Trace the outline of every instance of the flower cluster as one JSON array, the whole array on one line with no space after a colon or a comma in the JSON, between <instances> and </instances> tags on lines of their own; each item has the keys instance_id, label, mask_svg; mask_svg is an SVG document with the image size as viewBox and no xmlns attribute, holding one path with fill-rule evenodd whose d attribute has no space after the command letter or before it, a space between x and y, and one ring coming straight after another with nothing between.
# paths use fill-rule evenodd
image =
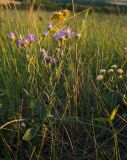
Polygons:
<instances>
[{"instance_id":1,"label":"flower cluster","mask_svg":"<svg viewBox=\"0 0 127 160\"><path fill-rule=\"evenodd\" d=\"M36 38L34 34L29 34L26 39L27 39L29 43L36 42L38 41L37 36Z\"/></svg>"},{"instance_id":2,"label":"flower cluster","mask_svg":"<svg viewBox=\"0 0 127 160\"><path fill-rule=\"evenodd\" d=\"M18 39L18 48L20 48L24 47L25 48L30 45L34 42L37 42L37 36L36 38L34 34L30 34L26 37L28 38L22 39L22 37L19 41Z\"/></svg>"},{"instance_id":3,"label":"flower cluster","mask_svg":"<svg viewBox=\"0 0 127 160\"><path fill-rule=\"evenodd\" d=\"M18 48L22 48L22 47L26 48L26 47L31 45L33 42L37 42L38 41L37 36L36 38L34 34L28 34L27 38L22 38L21 34L20 37L20 38L17 42ZM16 39L16 37L14 33L12 32L10 33L9 33L8 37L11 41L15 41Z\"/></svg>"},{"instance_id":4,"label":"flower cluster","mask_svg":"<svg viewBox=\"0 0 127 160\"><path fill-rule=\"evenodd\" d=\"M101 81L104 80L106 73L110 76L108 77L112 77L112 78L116 77L120 79L123 77L123 73L124 73L123 69L117 67L117 65L113 64L115 65L110 66L112 67L110 68L106 71L105 69L101 69L100 72L100 73L96 78L97 81Z\"/></svg>"},{"instance_id":5,"label":"flower cluster","mask_svg":"<svg viewBox=\"0 0 127 160\"><path fill-rule=\"evenodd\" d=\"M36 41L37 42L35 46L38 50L40 46L40 50L38 51L40 56L43 57L43 62L49 62L53 64L55 64L62 56L63 58L64 53L67 53L68 51L69 46L67 46L64 44L68 41L65 40L68 40L74 37L75 37L76 41L81 37L81 34L79 33L73 32L72 29L68 28L64 28L66 27L65 25L63 30L63 20L61 24L61 21L57 23L58 22L53 20L55 19L60 20L60 19L64 19L64 20L70 15L70 11L66 9L66 10L55 12L53 16L54 18L50 20L50 21L47 25L47 31L43 32L43 33L42 37L38 38L33 34L29 34L27 35L29 36L25 37L20 34L20 35L16 37L14 33L12 31L8 36L9 40L11 41L15 41L19 49L27 49L28 46L30 49ZM57 41L57 45L54 52L55 55L51 55L53 54L47 52L44 48L41 48L41 45L44 45L45 47L45 39L48 38L54 42ZM29 53L25 55L27 55L29 57L33 54L28 55ZM29 50L25 50L27 51ZM31 49L30 51L32 51ZM56 43L55 44L56 46Z\"/></svg>"},{"instance_id":6,"label":"flower cluster","mask_svg":"<svg viewBox=\"0 0 127 160\"><path fill-rule=\"evenodd\" d=\"M62 30L57 33L53 36L54 40L56 40L56 41L64 39L64 40L70 38L71 38L75 36L75 33L70 30L72 29L65 29L63 30Z\"/></svg>"},{"instance_id":7,"label":"flower cluster","mask_svg":"<svg viewBox=\"0 0 127 160\"><path fill-rule=\"evenodd\" d=\"M63 29L53 35L53 39L57 41L60 40L64 40L75 37L78 39L82 36L81 35L80 33L76 33L74 32L69 28L65 29ZM43 36L46 37L49 35L50 32L51 34L50 30L51 32L53 27L51 23L48 23L47 27L48 29L48 31L43 32Z\"/></svg>"},{"instance_id":8,"label":"flower cluster","mask_svg":"<svg viewBox=\"0 0 127 160\"><path fill-rule=\"evenodd\" d=\"M23 47L26 48L29 44L29 43L28 39L21 39L23 40L18 40L18 48L22 49L21 48Z\"/></svg>"}]
</instances>

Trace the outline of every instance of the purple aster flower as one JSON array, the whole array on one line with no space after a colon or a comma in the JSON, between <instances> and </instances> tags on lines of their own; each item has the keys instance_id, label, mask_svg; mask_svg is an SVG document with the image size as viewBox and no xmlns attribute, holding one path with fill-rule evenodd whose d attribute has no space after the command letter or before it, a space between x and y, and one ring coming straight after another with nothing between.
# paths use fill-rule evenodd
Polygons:
<instances>
[{"instance_id":1,"label":"purple aster flower","mask_svg":"<svg viewBox=\"0 0 127 160\"><path fill-rule=\"evenodd\" d=\"M56 40L56 41L61 39L65 39L66 34L65 33L63 30L57 33L53 36L54 40Z\"/></svg>"},{"instance_id":2,"label":"purple aster flower","mask_svg":"<svg viewBox=\"0 0 127 160\"><path fill-rule=\"evenodd\" d=\"M50 62L54 64L56 63L56 59L52 57L51 58Z\"/></svg>"},{"instance_id":3,"label":"purple aster flower","mask_svg":"<svg viewBox=\"0 0 127 160\"><path fill-rule=\"evenodd\" d=\"M65 31L66 37L70 37L71 38L75 36L75 32L72 32L71 29L66 29Z\"/></svg>"},{"instance_id":4,"label":"purple aster flower","mask_svg":"<svg viewBox=\"0 0 127 160\"><path fill-rule=\"evenodd\" d=\"M50 23L48 23L47 28L50 30L52 28L52 24Z\"/></svg>"},{"instance_id":5,"label":"purple aster flower","mask_svg":"<svg viewBox=\"0 0 127 160\"><path fill-rule=\"evenodd\" d=\"M71 32L70 36L72 39L75 35L75 32Z\"/></svg>"},{"instance_id":6,"label":"purple aster flower","mask_svg":"<svg viewBox=\"0 0 127 160\"><path fill-rule=\"evenodd\" d=\"M54 64L56 63L56 59L50 56L46 55L45 57L44 55L44 59L46 62L50 62Z\"/></svg>"},{"instance_id":7,"label":"purple aster flower","mask_svg":"<svg viewBox=\"0 0 127 160\"><path fill-rule=\"evenodd\" d=\"M34 34L29 34L27 37L27 39L30 43L36 41L37 41L37 39Z\"/></svg>"},{"instance_id":8,"label":"purple aster flower","mask_svg":"<svg viewBox=\"0 0 127 160\"><path fill-rule=\"evenodd\" d=\"M72 32L71 29L68 28L65 32L66 32L66 37L74 38L73 37L75 36L75 32Z\"/></svg>"},{"instance_id":9,"label":"purple aster flower","mask_svg":"<svg viewBox=\"0 0 127 160\"><path fill-rule=\"evenodd\" d=\"M28 39L22 39L24 40L19 40L18 43L18 48L24 47L25 49L29 44L29 43Z\"/></svg>"},{"instance_id":10,"label":"purple aster flower","mask_svg":"<svg viewBox=\"0 0 127 160\"><path fill-rule=\"evenodd\" d=\"M66 30L62 30L57 33L53 36L54 40L57 40L55 41L62 39L70 38L75 36L75 33L73 32L69 29L64 29Z\"/></svg>"},{"instance_id":11,"label":"purple aster flower","mask_svg":"<svg viewBox=\"0 0 127 160\"><path fill-rule=\"evenodd\" d=\"M18 48L21 48L22 46L22 40L18 40Z\"/></svg>"},{"instance_id":12,"label":"purple aster flower","mask_svg":"<svg viewBox=\"0 0 127 160\"><path fill-rule=\"evenodd\" d=\"M11 32L11 34L10 32L8 36L11 41L14 41L16 38L13 32Z\"/></svg>"}]
</instances>

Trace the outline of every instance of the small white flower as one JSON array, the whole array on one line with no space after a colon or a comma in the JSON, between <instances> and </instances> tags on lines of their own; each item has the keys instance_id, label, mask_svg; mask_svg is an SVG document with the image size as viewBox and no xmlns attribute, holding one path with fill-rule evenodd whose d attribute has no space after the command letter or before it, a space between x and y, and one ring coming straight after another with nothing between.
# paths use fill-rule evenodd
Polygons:
<instances>
[{"instance_id":1,"label":"small white flower","mask_svg":"<svg viewBox=\"0 0 127 160\"><path fill-rule=\"evenodd\" d=\"M96 80L98 81L102 81L104 78L104 76L100 74L100 75L97 76Z\"/></svg>"},{"instance_id":2,"label":"small white flower","mask_svg":"<svg viewBox=\"0 0 127 160\"><path fill-rule=\"evenodd\" d=\"M26 126L24 122L21 122L20 126L25 128Z\"/></svg>"},{"instance_id":3,"label":"small white flower","mask_svg":"<svg viewBox=\"0 0 127 160\"><path fill-rule=\"evenodd\" d=\"M108 69L107 73L108 72L109 73L113 73L115 71L112 69Z\"/></svg>"},{"instance_id":4,"label":"small white flower","mask_svg":"<svg viewBox=\"0 0 127 160\"><path fill-rule=\"evenodd\" d=\"M110 67L113 69L117 69L117 65L115 64Z\"/></svg>"},{"instance_id":5,"label":"small white flower","mask_svg":"<svg viewBox=\"0 0 127 160\"><path fill-rule=\"evenodd\" d=\"M100 72L100 74L105 74L106 72L106 70L105 69L101 69Z\"/></svg>"}]
</instances>

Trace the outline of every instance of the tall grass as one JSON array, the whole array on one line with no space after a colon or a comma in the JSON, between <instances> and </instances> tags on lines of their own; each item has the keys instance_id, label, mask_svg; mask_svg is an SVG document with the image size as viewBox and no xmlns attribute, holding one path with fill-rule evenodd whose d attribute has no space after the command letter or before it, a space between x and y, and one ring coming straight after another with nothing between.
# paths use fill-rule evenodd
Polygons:
<instances>
[{"instance_id":1,"label":"tall grass","mask_svg":"<svg viewBox=\"0 0 127 160\"><path fill-rule=\"evenodd\" d=\"M40 44L27 49L17 49L17 43L9 41L8 36L9 32L14 32L19 37L20 33L25 36L30 33L34 33L37 37L42 37L42 33L46 30L47 24L51 20L52 13L38 11L31 14L31 16L27 11L7 10L0 11L0 37L1 41L0 54L0 159L43 160L88 160L101 160L105 159L114 160L123 160L127 158L126 149L127 149L126 136L127 117L126 110L126 97L125 99L114 92L104 87L103 83L95 81L101 68L108 69L112 64L116 64L125 71L125 77L119 82L120 94L127 95L126 74L126 53L123 48L126 46L127 28L127 16L108 15L95 13L91 15L86 11L76 15L74 20L72 15L63 26L71 27L74 31L82 33L79 41L71 40L64 47L64 53L63 57L56 54L56 44L50 37L46 39ZM43 56L39 52L39 46L46 48L52 57L57 57L57 63L53 65L49 63L43 63ZM117 106L120 108L115 113L111 122L109 120ZM27 58L29 54L29 59Z\"/></svg>"}]
</instances>

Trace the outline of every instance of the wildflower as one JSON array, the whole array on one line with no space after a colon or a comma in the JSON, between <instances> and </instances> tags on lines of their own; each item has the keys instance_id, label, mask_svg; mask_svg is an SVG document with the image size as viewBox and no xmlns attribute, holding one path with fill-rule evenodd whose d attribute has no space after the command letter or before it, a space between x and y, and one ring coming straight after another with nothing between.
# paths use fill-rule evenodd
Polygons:
<instances>
[{"instance_id":1,"label":"wildflower","mask_svg":"<svg viewBox=\"0 0 127 160\"><path fill-rule=\"evenodd\" d=\"M60 32L59 32L53 36L54 40L58 41L59 40L65 39L65 37L64 33Z\"/></svg>"},{"instance_id":2,"label":"wildflower","mask_svg":"<svg viewBox=\"0 0 127 160\"><path fill-rule=\"evenodd\" d=\"M19 40L18 42L18 46L19 48L23 47L26 48L29 44L29 43L28 39L22 39L24 40Z\"/></svg>"},{"instance_id":3,"label":"wildflower","mask_svg":"<svg viewBox=\"0 0 127 160\"><path fill-rule=\"evenodd\" d=\"M52 24L50 23L48 23L47 27L50 31L52 27Z\"/></svg>"},{"instance_id":4,"label":"wildflower","mask_svg":"<svg viewBox=\"0 0 127 160\"><path fill-rule=\"evenodd\" d=\"M108 72L109 73L113 73L115 71L112 69L108 69L107 73Z\"/></svg>"},{"instance_id":5,"label":"wildflower","mask_svg":"<svg viewBox=\"0 0 127 160\"><path fill-rule=\"evenodd\" d=\"M26 126L27 125L23 122L20 122L20 127L21 127L25 128Z\"/></svg>"},{"instance_id":6,"label":"wildflower","mask_svg":"<svg viewBox=\"0 0 127 160\"><path fill-rule=\"evenodd\" d=\"M53 36L54 40L58 41L59 40L73 37L75 36L75 33L73 32L69 29L66 29L62 30L57 33Z\"/></svg>"},{"instance_id":7,"label":"wildflower","mask_svg":"<svg viewBox=\"0 0 127 160\"><path fill-rule=\"evenodd\" d=\"M15 41L16 38L13 32L11 32L8 36L11 41Z\"/></svg>"},{"instance_id":8,"label":"wildflower","mask_svg":"<svg viewBox=\"0 0 127 160\"><path fill-rule=\"evenodd\" d=\"M44 55L44 59L46 62L50 62L54 64L56 63L56 59L50 56L46 55L45 57Z\"/></svg>"},{"instance_id":9,"label":"wildflower","mask_svg":"<svg viewBox=\"0 0 127 160\"><path fill-rule=\"evenodd\" d=\"M100 72L100 74L105 74L106 72L106 70L105 69L101 69Z\"/></svg>"},{"instance_id":10,"label":"wildflower","mask_svg":"<svg viewBox=\"0 0 127 160\"><path fill-rule=\"evenodd\" d=\"M56 59L52 57L51 58L50 62L55 64L56 63Z\"/></svg>"},{"instance_id":11,"label":"wildflower","mask_svg":"<svg viewBox=\"0 0 127 160\"><path fill-rule=\"evenodd\" d=\"M29 34L27 37L27 39L29 42L30 43L35 42L33 41L37 41L37 39L34 34Z\"/></svg>"},{"instance_id":12,"label":"wildflower","mask_svg":"<svg viewBox=\"0 0 127 160\"><path fill-rule=\"evenodd\" d=\"M101 75L98 75L96 79L97 81L101 81L104 80L104 75L100 74Z\"/></svg>"},{"instance_id":13,"label":"wildflower","mask_svg":"<svg viewBox=\"0 0 127 160\"><path fill-rule=\"evenodd\" d=\"M66 38L72 37L71 38L75 36L75 34L76 33L72 32L72 30L68 28L69 29L64 30L64 32L66 36Z\"/></svg>"},{"instance_id":14,"label":"wildflower","mask_svg":"<svg viewBox=\"0 0 127 160\"><path fill-rule=\"evenodd\" d=\"M117 73L120 75L124 74L123 73L123 69L117 69Z\"/></svg>"},{"instance_id":15,"label":"wildflower","mask_svg":"<svg viewBox=\"0 0 127 160\"><path fill-rule=\"evenodd\" d=\"M113 69L117 69L117 65L115 64L110 67Z\"/></svg>"}]
</instances>

